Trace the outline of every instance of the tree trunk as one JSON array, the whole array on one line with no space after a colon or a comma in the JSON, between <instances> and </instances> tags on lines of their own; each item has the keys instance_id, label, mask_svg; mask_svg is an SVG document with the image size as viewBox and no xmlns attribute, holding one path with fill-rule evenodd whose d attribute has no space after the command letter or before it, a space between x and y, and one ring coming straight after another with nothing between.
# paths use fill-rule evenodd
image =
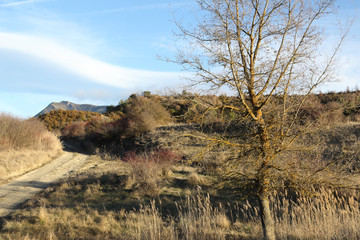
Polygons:
<instances>
[{"instance_id":1,"label":"tree trunk","mask_svg":"<svg viewBox=\"0 0 360 240\"><path fill-rule=\"evenodd\" d=\"M261 220L263 232L264 239L269 240L275 240L275 227L273 218L270 209L269 191L270 181L270 171L269 166L271 163L270 142L265 122L262 116L262 112L260 108L257 112L258 133L263 156L262 161L261 168L259 172L258 185L258 193L260 209Z\"/></svg>"},{"instance_id":2,"label":"tree trunk","mask_svg":"<svg viewBox=\"0 0 360 240\"><path fill-rule=\"evenodd\" d=\"M270 207L269 195L267 191L262 191L259 195L259 200L260 210L261 220L263 232L264 239L269 240L275 240L275 227L273 218L271 214Z\"/></svg>"}]
</instances>

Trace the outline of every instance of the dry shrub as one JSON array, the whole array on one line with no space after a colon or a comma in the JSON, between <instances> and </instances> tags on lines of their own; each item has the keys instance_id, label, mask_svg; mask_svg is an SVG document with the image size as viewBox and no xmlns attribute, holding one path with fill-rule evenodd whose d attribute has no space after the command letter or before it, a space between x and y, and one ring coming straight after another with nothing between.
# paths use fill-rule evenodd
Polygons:
<instances>
[{"instance_id":1,"label":"dry shrub","mask_svg":"<svg viewBox=\"0 0 360 240\"><path fill-rule=\"evenodd\" d=\"M35 119L22 120L5 114L0 114L0 143L2 147L1 151L2 150L15 149L46 150L58 149L60 145L59 141L55 135L47 131L43 125L39 120Z\"/></svg>"},{"instance_id":2,"label":"dry shrub","mask_svg":"<svg viewBox=\"0 0 360 240\"><path fill-rule=\"evenodd\" d=\"M129 120L128 129L126 130L128 135L135 135L149 131L153 130L157 126L164 124L170 121L170 115L164 107L158 102L152 99L140 96L135 95L129 99L129 102L126 107L126 113Z\"/></svg>"},{"instance_id":3,"label":"dry shrub","mask_svg":"<svg viewBox=\"0 0 360 240\"><path fill-rule=\"evenodd\" d=\"M86 127L86 122L76 122L71 124L70 124L64 127L61 131L62 136L68 138L81 137L85 135L86 134L86 130L85 125Z\"/></svg>"},{"instance_id":4,"label":"dry shrub","mask_svg":"<svg viewBox=\"0 0 360 240\"><path fill-rule=\"evenodd\" d=\"M51 135L45 128L41 122L36 119L32 119L24 120L17 118L4 114L0 114L0 143L2 148L15 149L45 149L52 146L51 141L57 142L56 137Z\"/></svg>"},{"instance_id":5,"label":"dry shrub","mask_svg":"<svg viewBox=\"0 0 360 240\"><path fill-rule=\"evenodd\" d=\"M124 108L125 114L118 115L117 119L113 119L109 117L102 116L94 117L86 122L77 122L69 124L62 129L62 135L67 138L82 137L89 137L96 140L105 139L131 137L153 130L157 126L164 124L170 121L170 115L162 105L156 100L140 96L132 95L127 102L123 104L122 108Z\"/></svg>"},{"instance_id":6,"label":"dry shrub","mask_svg":"<svg viewBox=\"0 0 360 240\"><path fill-rule=\"evenodd\" d=\"M322 104L320 100L317 96L309 96L301 107L300 112L300 120L304 123L317 122L322 125L326 125L337 124L342 123L344 119L344 106L340 103L336 101L332 101L325 103L327 104Z\"/></svg>"},{"instance_id":7,"label":"dry shrub","mask_svg":"<svg viewBox=\"0 0 360 240\"><path fill-rule=\"evenodd\" d=\"M155 196L159 194L159 185L163 179L167 177L171 171L171 167L181 158L176 154L169 150L159 150L148 153L137 154L134 152L129 152L121 159L126 162L130 165L129 181L128 185L129 185L140 193L144 195Z\"/></svg>"},{"instance_id":8,"label":"dry shrub","mask_svg":"<svg viewBox=\"0 0 360 240\"><path fill-rule=\"evenodd\" d=\"M85 126L86 132L88 135L99 136L105 136L107 135L109 131L108 132L107 124L111 122L111 119L110 119L106 117L96 117L98 118L94 118L87 122Z\"/></svg>"},{"instance_id":9,"label":"dry shrub","mask_svg":"<svg viewBox=\"0 0 360 240\"><path fill-rule=\"evenodd\" d=\"M303 104L299 110L299 118L300 122L304 124L308 124L317 120L318 120L325 111L325 107L324 106L316 96L310 95L305 100Z\"/></svg>"},{"instance_id":10,"label":"dry shrub","mask_svg":"<svg viewBox=\"0 0 360 240\"><path fill-rule=\"evenodd\" d=\"M48 162L58 155L62 147L60 142L54 134L47 131L41 122L36 119L23 120L4 114L0 114L0 177L0 181L22 174L30 170L38 167Z\"/></svg>"},{"instance_id":11,"label":"dry shrub","mask_svg":"<svg viewBox=\"0 0 360 240\"><path fill-rule=\"evenodd\" d=\"M142 112L135 116L131 116L128 120L128 127L126 130L126 135L131 136L133 136L147 132L152 130L155 129L158 124L151 114L148 112Z\"/></svg>"},{"instance_id":12,"label":"dry shrub","mask_svg":"<svg viewBox=\"0 0 360 240\"><path fill-rule=\"evenodd\" d=\"M161 103L152 99L140 96L134 96L136 97L132 97L129 103L126 108L126 112L129 116L134 117L138 116L140 114L145 112L152 116L155 121L159 124L164 124L170 121L170 115L166 110L161 104Z\"/></svg>"},{"instance_id":13,"label":"dry shrub","mask_svg":"<svg viewBox=\"0 0 360 240\"><path fill-rule=\"evenodd\" d=\"M340 124L344 122L344 113L343 115L344 110L343 106L338 102L329 102L324 106L325 112L320 116L318 122L319 120L320 124L327 125L336 124Z\"/></svg>"}]
</instances>

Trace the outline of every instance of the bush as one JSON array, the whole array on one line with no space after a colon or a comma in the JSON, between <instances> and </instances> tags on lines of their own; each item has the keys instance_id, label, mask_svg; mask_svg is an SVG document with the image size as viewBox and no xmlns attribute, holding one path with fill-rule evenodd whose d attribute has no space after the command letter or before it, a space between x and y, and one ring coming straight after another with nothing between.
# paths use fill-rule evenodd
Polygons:
<instances>
[{"instance_id":1,"label":"bush","mask_svg":"<svg viewBox=\"0 0 360 240\"><path fill-rule=\"evenodd\" d=\"M63 110L57 109L59 110L54 110L49 113L41 115L38 117L50 131L60 131L65 127L73 123L81 122L85 122L95 118L98 118L102 116L102 114L94 112L85 111L71 110Z\"/></svg>"},{"instance_id":2,"label":"bush","mask_svg":"<svg viewBox=\"0 0 360 240\"><path fill-rule=\"evenodd\" d=\"M68 138L82 137L82 136L86 135L86 130L85 125L86 127L86 122L78 122L67 125L61 131L62 136Z\"/></svg>"},{"instance_id":3,"label":"bush","mask_svg":"<svg viewBox=\"0 0 360 240\"><path fill-rule=\"evenodd\" d=\"M85 126L86 132L88 135L101 136L105 136L107 135L109 131L108 132L107 124L112 121L111 120L105 117L96 117L98 118L94 118L87 122Z\"/></svg>"},{"instance_id":4,"label":"bush","mask_svg":"<svg viewBox=\"0 0 360 240\"><path fill-rule=\"evenodd\" d=\"M33 119L24 120L4 114L0 114L0 144L3 149L20 149L45 150L49 150L53 148L58 148L59 143L57 138L52 134L49 133L44 126L39 120L32 118Z\"/></svg>"},{"instance_id":5,"label":"bush","mask_svg":"<svg viewBox=\"0 0 360 240\"><path fill-rule=\"evenodd\" d=\"M152 130L159 125L164 124L170 121L170 115L164 107L158 102L152 99L140 96L134 95L128 100L128 104L126 106L126 112L128 119L128 128L126 131L127 135L135 135L147 132Z\"/></svg>"},{"instance_id":6,"label":"bush","mask_svg":"<svg viewBox=\"0 0 360 240\"><path fill-rule=\"evenodd\" d=\"M133 151L126 154L122 159L130 165L129 184L135 190L136 190L143 195L154 196L159 195L159 185L163 178L166 178L170 172L173 165L180 160L179 155L169 150L160 150L147 153L137 154Z\"/></svg>"},{"instance_id":7,"label":"bush","mask_svg":"<svg viewBox=\"0 0 360 240\"><path fill-rule=\"evenodd\" d=\"M7 180L10 178L18 176L38 167L50 161L60 153L62 147L58 138L52 133L46 130L42 123L36 119L32 119L24 120L4 114L0 114L0 182Z\"/></svg>"}]
</instances>

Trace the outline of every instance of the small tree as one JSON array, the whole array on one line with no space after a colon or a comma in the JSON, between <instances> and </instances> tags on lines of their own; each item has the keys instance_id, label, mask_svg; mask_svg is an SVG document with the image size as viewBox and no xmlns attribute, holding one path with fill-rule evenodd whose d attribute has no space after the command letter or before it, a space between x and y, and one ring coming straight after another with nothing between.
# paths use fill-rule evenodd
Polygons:
<instances>
[{"instance_id":1,"label":"small tree","mask_svg":"<svg viewBox=\"0 0 360 240\"><path fill-rule=\"evenodd\" d=\"M190 42L188 51L183 48L175 61L183 65L187 69L195 70L197 74L196 82L209 84L212 88L225 86L234 91L241 102L241 109L231 106L222 106L236 110L246 110L246 120L251 123L252 129L250 136L255 136L251 141L232 143L240 152L251 151L246 157L251 156L252 171L239 172L238 178L246 175L256 191L260 204L261 216L264 238L269 239L275 239L275 228L269 205L269 197L271 191L282 174L290 176L294 162L290 160L284 161L285 154L299 136L305 132L311 124L303 119L301 125L298 120L306 117L302 114L304 101L320 83L330 80L336 54L344 39L344 34L340 39L339 43L326 59L320 56L319 49L325 35L317 28L317 22L322 18L332 12L336 0L198 0L201 16L195 28L191 29L178 25L181 31L181 35ZM241 158L237 159L239 165Z\"/></svg>"}]
</instances>

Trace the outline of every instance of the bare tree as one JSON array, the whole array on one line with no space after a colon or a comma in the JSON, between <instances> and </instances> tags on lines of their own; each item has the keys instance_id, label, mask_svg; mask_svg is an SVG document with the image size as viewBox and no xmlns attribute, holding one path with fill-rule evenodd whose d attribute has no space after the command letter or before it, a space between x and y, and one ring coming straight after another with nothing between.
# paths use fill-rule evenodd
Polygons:
<instances>
[{"instance_id":1,"label":"bare tree","mask_svg":"<svg viewBox=\"0 0 360 240\"><path fill-rule=\"evenodd\" d=\"M269 205L269 197L274 181L282 174L289 174L291 164L284 165L285 152L290 149L292 145L299 135L305 132L309 124L298 124L298 120L303 117L301 110L307 98L318 85L331 79L335 57L344 39L345 34L341 36L339 42L327 57L321 56L319 49L325 36L317 26L318 21L333 11L335 0L197 0L200 8L198 23L194 28L185 27L178 23L182 36L189 41L189 49L182 49L175 61L187 68L197 72L197 83L206 83L213 87L227 87L235 92L245 112L253 127L254 144L247 148L243 143L234 144L242 151L256 148L252 161L254 171L248 174L252 176L251 180L256 190L260 205L263 234L266 239L275 239L275 228ZM240 109L233 106L224 106L235 111Z\"/></svg>"}]
</instances>

